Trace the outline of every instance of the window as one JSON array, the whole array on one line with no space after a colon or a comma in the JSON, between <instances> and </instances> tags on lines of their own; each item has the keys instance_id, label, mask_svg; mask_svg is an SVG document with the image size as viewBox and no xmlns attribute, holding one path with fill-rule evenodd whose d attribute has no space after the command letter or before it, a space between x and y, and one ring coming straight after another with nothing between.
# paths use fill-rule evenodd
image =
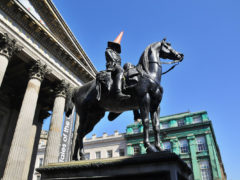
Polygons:
<instances>
[{"instance_id":1,"label":"window","mask_svg":"<svg viewBox=\"0 0 240 180\"><path fill-rule=\"evenodd\" d=\"M211 174L211 172L208 160L203 160L199 162L200 166L200 168L202 180L211 180L212 179Z\"/></svg>"},{"instance_id":2,"label":"window","mask_svg":"<svg viewBox=\"0 0 240 180\"><path fill-rule=\"evenodd\" d=\"M178 123L179 128L180 127L185 125L185 120L183 119L181 119L177 121Z\"/></svg>"},{"instance_id":3,"label":"window","mask_svg":"<svg viewBox=\"0 0 240 180\"><path fill-rule=\"evenodd\" d=\"M43 158L40 158L39 161L39 167L43 166Z\"/></svg>"},{"instance_id":4,"label":"window","mask_svg":"<svg viewBox=\"0 0 240 180\"><path fill-rule=\"evenodd\" d=\"M180 152L183 153L188 153L189 152L188 147L188 141L185 139L181 139L180 142Z\"/></svg>"},{"instance_id":5,"label":"window","mask_svg":"<svg viewBox=\"0 0 240 180\"><path fill-rule=\"evenodd\" d=\"M113 153L112 150L108 150L107 153L107 158L112 158Z\"/></svg>"},{"instance_id":6,"label":"window","mask_svg":"<svg viewBox=\"0 0 240 180\"><path fill-rule=\"evenodd\" d=\"M205 142L205 137L204 136L200 136L196 138L197 144L198 152L206 151L207 149L206 140Z\"/></svg>"},{"instance_id":7,"label":"window","mask_svg":"<svg viewBox=\"0 0 240 180\"><path fill-rule=\"evenodd\" d=\"M163 143L164 150L169 151L171 151L171 143L168 141L164 142Z\"/></svg>"},{"instance_id":8,"label":"window","mask_svg":"<svg viewBox=\"0 0 240 180\"><path fill-rule=\"evenodd\" d=\"M124 156L125 154L125 153L124 149L119 149L119 156Z\"/></svg>"},{"instance_id":9,"label":"window","mask_svg":"<svg viewBox=\"0 0 240 180\"><path fill-rule=\"evenodd\" d=\"M139 129L138 128L134 128L133 130L134 134L139 133Z\"/></svg>"},{"instance_id":10,"label":"window","mask_svg":"<svg viewBox=\"0 0 240 180\"><path fill-rule=\"evenodd\" d=\"M134 151L134 155L136 155L140 154L140 149L139 145L134 145L133 147Z\"/></svg>"},{"instance_id":11,"label":"window","mask_svg":"<svg viewBox=\"0 0 240 180\"><path fill-rule=\"evenodd\" d=\"M165 129L169 127L169 123L168 122L164 122L163 124L162 122L162 129Z\"/></svg>"},{"instance_id":12,"label":"window","mask_svg":"<svg viewBox=\"0 0 240 180\"><path fill-rule=\"evenodd\" d=\"M85 160L89 160L90 158L90 153L85 153Z\"/></svg>"},{"instance_id":13,"label":"window","mask_svg":"<svg viewBox=\"0 0 240 180\"><path fill-rule=\"evenodd\" d=\"M97 152L96 153L96 159L101 159L101 152L99 151Z\"/></svg>"},{"instance_id":14,"label":"window","mask_svg":"<svg viewBox=\"0 0 240 180\"><path fill-rule=\"evenodd\" d=\"M201 116L194 116L193 119L193 123L198 123L202 122L202 120Z\"/></svg>"}]
</instances>

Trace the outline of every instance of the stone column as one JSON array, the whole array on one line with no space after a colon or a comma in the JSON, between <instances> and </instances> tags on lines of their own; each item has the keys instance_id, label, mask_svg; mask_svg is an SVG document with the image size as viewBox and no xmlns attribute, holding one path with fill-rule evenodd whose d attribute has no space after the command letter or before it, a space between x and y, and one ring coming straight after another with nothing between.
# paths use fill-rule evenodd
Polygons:
<instances>
[{"instance_id":1,"label":"stone column","mask_svg":"<svg viewBox=\"0 0 240 180\"><path fill-rule=\"evenodd\" d=\"M146 148L144 147L144 143L142 142L141 141L139 145L140 147L140 153L142 154L146 154Z\"/></svg>"},{"instance_id":2,"label":"stone column","mask_svg":"<svg viewBox=\"0 0 240 180\"><path fill-rule=\"evenodd\" d=\"M201 180L201 177L199 165L197 157L197 150L195 136L190 136L186 138L190 141L189 142L190 149L192 164L192 168L194 179L195 180Z\"/></svg>"},{"instance_id":3,"label":"stone column","mask_svg":"<svg viewBox=\"0 0 240 180\"><path fill-rule=\"evenodd\" d=\"M172 144L172 152L173 152L178 155L180 154L180 147L179 149L180 145L179 147L179 142L177 138L173 138L175 139L171 139L170 141Z\"/></svg>"},{"instance_id":4,"label":"stone column","mask_svg":"<svg viewBox=\"0 0 240 180\"><path fill-rule=\"evenodd\" d=\"M39 125L38 120L39 115L40 111L40 107L41 107L38 103L35 113L35 115L32 126L30 131L31 131L30 133L28 147L28 153L27 153L25 165L23 174L22 179L28 179L28 175L29 171L32 158L33 151L34 147L35 139L36 139L36 135L38 128Z\"/></svg>"},{"instance_id":5,"label":"stone column","mask_svg":"<svg viewBox=\"0 0 240 180\"><path fill-rule=\"evenodd\" d=\"M134 150L131 144L128 144L127 147L127 155L129 156L134 155Z\"/></svg>"},{"instance_id":6,"label":"stone column","mask_svg":"<svg viewBox=\"0 0 240 180\"><path fill-rule=\"evenodd\" d=\"M42 65L38 60L30 69L30 79L28 83L27 87L22 104L18 118L16 127L11 145L10 151L8 157L7 163L5 169L3 180L15 180L22 179L23 174L24 170L24 166L26 162L27 156L28 151L29 139L31 132L33 120L37 103L41 82L43 79L46 72L46 65Z\"/></svg>"},{"instance_id":7,"label":"stone column","mask_svg":"<svg viewBox=\"0 0 240 180\"><path fill-rule=\"evenodd\" d=\"M71 155L70 159L72 160L72 156L74 152L75 143L77 136L77 131L79 126L80 120L80 118L78 114L76 112L76 117L74 127L73 137L72 144Z\"/></svg>"},{"instance_id":8,"label":"stone column","mask_svg":"<svg viewBox=\"0 0 240 180\"><path fill-rule=\"evenodd\" d=\"M67 84L64 82L66 81L61 81L57 86L55 90L56 94L56 98L55 99L54 104L51 121L48 137L47 145L45 155L44 165L46 165L50 163L53 163L58 162L59 150L60 150L61 134L61 130L62 128L64 111L66 94L67 90Z\"/></svg>"},{"instance_id":9,"label":"stone column","mask_svg":"<svg viewBox=\"0 0 240 180\"><path fill-rule=\"evenodd\" d=\"M9 38L8 34L6 33L0 33L0 88L5 74L5 72L7 68L9 61L11 58L14 52L17 52L21 50L23 48L17 45L16 46L16 41Z\"/></svg>"}]
</instances>

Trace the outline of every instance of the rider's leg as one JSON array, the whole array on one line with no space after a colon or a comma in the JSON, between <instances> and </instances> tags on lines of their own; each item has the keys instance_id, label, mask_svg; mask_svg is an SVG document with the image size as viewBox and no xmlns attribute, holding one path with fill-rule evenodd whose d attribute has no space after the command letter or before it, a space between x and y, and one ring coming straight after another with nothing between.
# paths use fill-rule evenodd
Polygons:
<instances>
[{"instance_id":1,"label":"rider's leg","mask_svg":"<svg viewBox=\"0 0 240 180\"><path fill-rule=\"evenodd\" d=\"M123 94L122 91L122 86L123 72L124 72L120 65L117 64L115 67L114 78L114 90L116 94L117 97L126 99L129 98L131 97L128 95Z\"/></svg>"}]
</instances>

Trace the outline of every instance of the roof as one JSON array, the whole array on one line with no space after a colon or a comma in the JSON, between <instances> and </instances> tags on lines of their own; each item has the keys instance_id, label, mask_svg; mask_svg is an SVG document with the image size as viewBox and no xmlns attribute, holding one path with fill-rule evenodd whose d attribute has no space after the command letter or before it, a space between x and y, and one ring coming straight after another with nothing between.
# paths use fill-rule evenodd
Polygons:
<instances>
[{"instance_id":1,"label":"roof","mask_svg":"<svg viewBox=\"0 0 240 180\"><path fill-rule=\"evenodd\" d=\"M57 38L60 41L77 57L78 57L81 62L90 70L96 74L97 72L96 68L94 66L85 52L79 43L66 23L54 5L51 0L39 1L33 0L29 0L41 17L43 19L47 26L54 34Z\"/></svg>"},{"instance_id":2,"label":"roof","mask_svg":"<svg viewBox=\"0 0 240 180\"><path fill-rule=\"evenodd\" d=\"M160 116L160 121L165 121L173 119L179 119L184 118L188 116L193 116L203 114L208 112L204 111L199 111L197 112L192 112L194 113L189 112L177 113L178 114L169 115L161 117Z\"/></svg>"}]
</instances>

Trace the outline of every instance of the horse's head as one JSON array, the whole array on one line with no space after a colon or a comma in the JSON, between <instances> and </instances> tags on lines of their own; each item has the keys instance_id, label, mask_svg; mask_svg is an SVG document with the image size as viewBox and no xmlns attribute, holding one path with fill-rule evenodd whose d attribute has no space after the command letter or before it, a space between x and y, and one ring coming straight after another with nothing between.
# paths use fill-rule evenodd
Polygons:
<instances>
[{"instance_id":1,"label":"horse's head","mask_svg":"<svg viewBox=\"0 0 240 180\"><path fill-rule=\"evenodd\" d=\"M166 42L166 38L164 38L161 42L160 53L159 51L160 58L166 59L177 60L180 62L182 61L184 56L183 54L178 52L172 48L170 43L168 42Z\"/></svg>"}]
</instances>

